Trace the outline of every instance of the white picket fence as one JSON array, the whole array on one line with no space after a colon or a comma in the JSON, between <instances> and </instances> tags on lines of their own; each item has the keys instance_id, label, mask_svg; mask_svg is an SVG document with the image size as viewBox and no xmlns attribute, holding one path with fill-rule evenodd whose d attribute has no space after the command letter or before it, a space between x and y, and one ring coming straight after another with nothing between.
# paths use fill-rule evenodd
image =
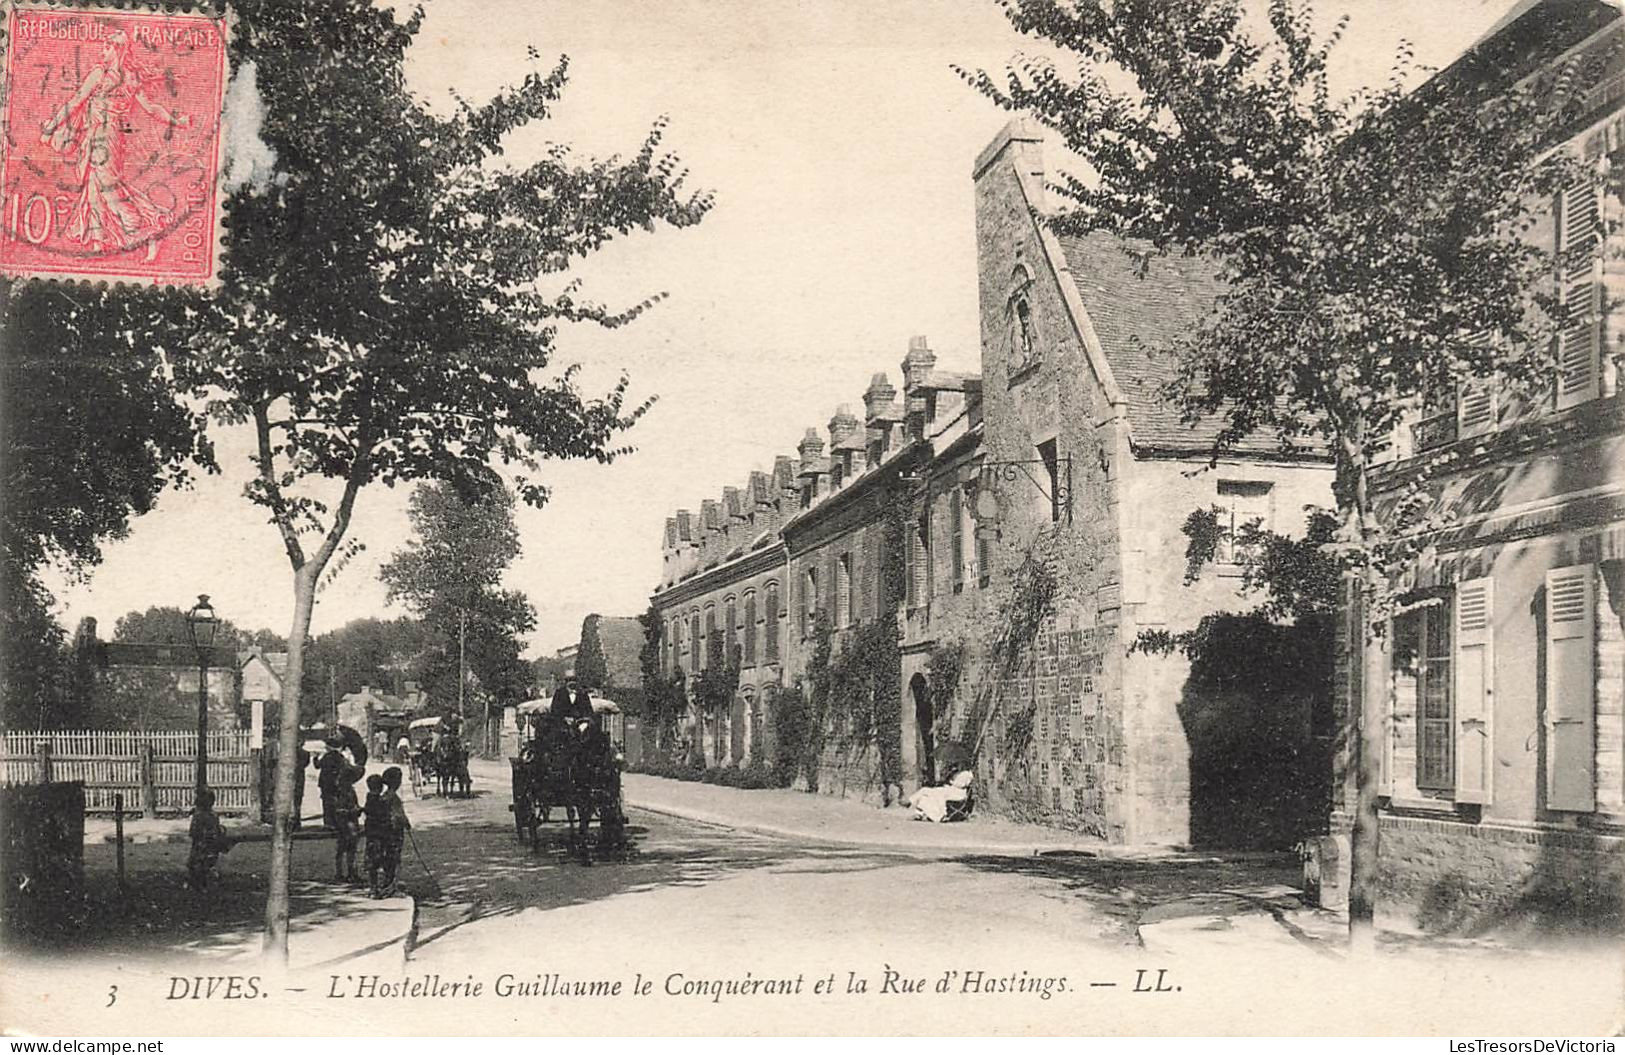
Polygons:
<instances>
[{"instance_id":1,"label":"white picket fence","mask_svg":"<svg viewBox=\"0 0 1625 1055\"><path fill-rule=\"evenodd\" d=\"M7 731L0 740L0 784L83 781L87 812L113 812L116 796L121 795L126 812L169 814L190 812L193 802L197 737L195 733L106 730ZM257 755L251 751L251 733L245 730L207 734L207 783L216 794L216 811L225 814L252 814L258 811Z\"/></svg>"}]
</instances>

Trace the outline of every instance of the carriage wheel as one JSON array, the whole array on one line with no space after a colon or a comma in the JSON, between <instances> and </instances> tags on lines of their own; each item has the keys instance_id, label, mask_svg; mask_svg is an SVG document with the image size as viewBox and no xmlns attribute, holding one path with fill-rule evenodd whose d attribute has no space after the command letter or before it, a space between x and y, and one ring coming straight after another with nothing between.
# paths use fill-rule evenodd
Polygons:
<instances>
[{"instance_id":1,"label":"carriage wheel","mask_svg":"<svg viewBox=\"0 0 1625 1055\"><path fill-rule=\"evenodd\" d=\"M535 817L530 797L528 783L524 778L520 769L515 766L512 775L512 808L517 838L522 842L528 827L534 839Z\"/></svg>"},{"instance_id":2,"label":"carriage wheel","mask_svg":"<svg viewBox=\"0 0 1625 1055\"><path fill-rule=\"evenodd\" d=\"M626 847L626 818L622 809L620 790L616 786L607 798L600 811L600 828L602 841L607 846L619 849Z\"/></svg>"}]
</instances>

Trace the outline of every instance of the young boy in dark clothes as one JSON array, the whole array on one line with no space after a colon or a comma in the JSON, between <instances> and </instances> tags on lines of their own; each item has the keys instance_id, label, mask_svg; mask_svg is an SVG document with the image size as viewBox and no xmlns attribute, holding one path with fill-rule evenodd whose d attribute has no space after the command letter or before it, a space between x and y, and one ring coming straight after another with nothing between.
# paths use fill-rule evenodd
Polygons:
<instances>
[{"instance_id":1,"label":"young boy in dark clothes","mask_svg":"<svg viewBox=\"0 0 1625 1055\"><path fill-rule=\"evenodd\" d=\"M382 897L381 875L385 860L390 817L382 777L376 773L366 777L367 795L362 810L364 816L365 860L370 890L373 897Z\"/></svg>"},{"instance_id":2,"label":"young boy in dark clothes","mask_svg":"<svg viewBox=\"0 0 1625 1055\"><path fill-rule=\"evenodd\" d=\"M399 767L391 766L383 772L384 791L382 798L388 813L387 839L383 861L382 887L386 895L395 894L403 847L411 826L400 798L399 791L402 781L402 772Z\"/></svg>"},{"instance_id":3,"label":"young boy in dark clothes","mask_svg":"<svg viewBox=\"0 0 1625 1055\"><path fill-rule=\"evenodd\" d=\"M213 790L203 789L199 794L189 827L191 845L187 865L189 887L198 892L206 888L210 871L215 867L221 854L230 850L231 842L213 808L215 797Z\"/></svg>"}]
</instances>

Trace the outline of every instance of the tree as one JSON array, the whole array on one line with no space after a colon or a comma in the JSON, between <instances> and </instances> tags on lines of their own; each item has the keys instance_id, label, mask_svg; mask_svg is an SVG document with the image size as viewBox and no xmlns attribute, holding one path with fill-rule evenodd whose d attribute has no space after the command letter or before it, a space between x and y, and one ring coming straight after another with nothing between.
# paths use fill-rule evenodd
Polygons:
<instances>
[{"instance_id":1,"label":"tree","mask_svg":"<svg viewBox=\"0 0 1625 1055\"><path fill-rule=\"evenodd\" d=\"M144 611L132 611L118 618L114 625L112 640L119 642L190 645L192 640L188 626L187 611L175 606L151 606ZM228 620L221 619L216 632L215 647L233 649L241 647L244 634Z\"/></svg>"},{"instance_id":2,"label":"tree","mask_svg":"<svg viewBox=\"0 0 1625 1055\"><path fill-rule=\"evenodd\" d=\"M604 689L608 687L608 669L599 632L600 615L594 613L588 615L583 622L575 666L575 674L580 685L589 689Z\"/></svg>"},{"instance_id":3,"label":"tree","mask_svg":"<svg viewBox=\"0 0 1625 1055\"><path fill-rule=\"evenodd\" d=\"M520 659L521 637L535 628L535 609L520 592L499 590L502 574L520 551L513 496L499 483L475 501L465 500L454 488L442 483L418 486L413 496L409 513L415 537L383 566L379 575L388 587L390 600L403 600L438 637L437 649L422 658L421 678L435 699L454 701L457 714L465 712L466 672L471 669L487 700L522 700L528 693L530 678Z\"/></svg>"},{"instance_id":4,"label":"tree","mask_svg":"<svg viewBox=\"0 0 1625 1055\"><path fill-rule=\"evenodd\" d=\"M1327 63L1347 20L1320 35L1308 4L1271 0L1255 20L1240 0L1000 0L1016 29L1048 41L1081 60L1074 76L1041 58L1017 61L998 79L982 71L965 75L980 92L1053 128L1085 166L1055 187L1066 208L1054 222L1062 232L1114 232L1135 252L1199 254L1211 260L1226 287L1203 324L1159 352L1173 357L1177 376L1167 393L1191 422L1217 417L1222 423L1215 456L1255 433L1273 434L1287 451L1320 445L1335 458L1339 569L1355 584L1369 635L1380 634L1390 572L1407 560L1412 532L1432 519L1421 474L1394 511L1374 509L1369 483L1372 466L1418 402L1492 379L1529 399L1551 379L1555 303L1548 293L1554 260L1524 236L1551 195L1577 174L1574 160L1546 153L1583 84L1562 74L1515 87L1484 57L1472 54L1416 92L1406 91L1415 69L1402 49L1387 83L1334 100L1327 82ZM1358 797L1354 814L1350 934L1362 945L1370 939L1376 853L1377 692L1370 690L1351 731Z\"/></svg>"},{"instance_id":5,"label":"tree","mask_svg":"<svg viewBox=\"0 0 1625 1055\"><path fill-rule=\"evenodd\" d=\"M45 726L72 719L75 701L65 696L59 669L66 635L50 613L53 599L37 575L50 562L75 573L100 562L102 543L125 535L131 518L151 510L164 487L184 485L194 467L213 468L212 450L203 435L201 418L186 407L166 370L162 343L151 336L183 321L182 307L152 290L119 287L67 289L45 284L15 284L0 277L0 330L5 346L0 358L0 485L6 498L0 512L0 691L7 718Z\"/></svg>"},{"instance_id":6,"label":"tree","mask_svg":"<svg viewBox=\"0 0 1625 1055\"><path fill-rule=\"evenodd\" d=\"M356 551L349 527L358 496L366 487L438 479L470 501L493 490L495 464L506 470L520 499L540 506L549 492L534 476L547 458L611 460L624 451L617 441L649 405L628 403L627 377L597 397L582 393L575 368L553 364L558 326L574 322L616 327L635 319L653 300L617 312L582 299L578 283L562 280L572 263L632 230L697 223L710 208L710 195L687 191L678 160L659 153L663 120L630 158L581 162L563 146L548 147L539 161L516 168L502 157L507 136L544 120L566 84L567 63L533 72L481 105L459 100L448 115L427 106L406 86L405 59L423 24L421 9L405 20L364 0L240 0L230 59L240 90L251 75L263 117L259 135L274 160L268 172L231 192L232 239L217 289L193 302L186 381L204 394L216 422L252 425L256 441L248 498L268 512L289 559L294 596L283 712L294 710L317 587ZM295 725L281 729L266 923L268 952L285 961Z\"/></svg>"},{"instance_id":7,"label":"tree","mask_svg":"<svg viewBox=\"0 0 1625 1055\"><path fill-rule=\"evenodd\" d=\"M330 693L341 697L367 686L384 687L393 692L401 691L404 680L417 679L424 655L434 647L429 630L416 618L403 617L390 620L371 618L354 620L337 629L320 635L306 645L302 721L317 721L330 713Z\"/></svg>"}]
</instances>

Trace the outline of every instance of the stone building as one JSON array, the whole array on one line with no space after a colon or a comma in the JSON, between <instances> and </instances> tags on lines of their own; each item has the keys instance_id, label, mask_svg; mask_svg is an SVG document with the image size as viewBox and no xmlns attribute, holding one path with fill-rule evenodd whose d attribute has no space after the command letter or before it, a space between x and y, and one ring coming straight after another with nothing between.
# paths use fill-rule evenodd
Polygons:
<instances>
[{"instance_id":1,"label":"stone building","mask_svg":"<svg viewBox=\"0 0 1625 1055\"><path fill-rule=\"evenodd\" d=\"M406 681L402 695L396 695L374 686L364 684L359 691L345 694L336 703L338 723L356 730L368 747L382 757L403 733L411 720L423 712L426 699L416 682Z\"/></svg>"},{"instance_id":2,"label":"stone building","mask_svg":"<svg viewBox=\"0 0 1625 1055\"><path fill-rule=\"evenodd\" d=\"M1340 698L1354 715L1362 692L1379 694L1386 714L1380 781L1378 923L1451 929L1537 914L1582 927L1621 921L1625 866L1625 398L1620 391L1620 290L1625 287L1625 203L1620 194L1625 25L1612 5L1552 1L1524 4L1437 79L1446 91L1457 78L1475 86L1579 77L1584 100L1566 134L1568 148L1590 163L1594 175L1560 193L1530 237L1563 253L1554 283L1572 317L1558 338L1556 374L1549 392L1530 406L1493 385L1472 385L1418 413L1418 420L1394 440L1395 461L1375 477L1374 494L1392 497L1445 455L1449 469L1427 473L1425 485L1451 523L1430 536L1421 556L1394 585L1402 592L1385 636L1368 644L1357 613L1345 618L1346 641L1364 656L1340 670ZM1348 831L1356 788L1346 756L1333 817L1333 831Z\"/></svg>"},{"instance_id":3,"label":"stone building","mask_svg":"<svg viewBox=\"0 0 1625 1055\"><path fill-rule=\"evenodd\" d=\"M1330 464L1318 451L1284 453L1271 443L1244 443L1234 454L1213 462L1214 425L1186 426L1159 395L1172 367L1149 351L1208 311L1219 288L1199 261L1161 258L1103 235L1060 240L1045 226L1042 138L1015 121L991 142L974 164L982 352L979 441L942 460L923 521L928 563L923 610L910 612L905 643L906 674L919 725L933 697L932 736L974 758L980 783L995 806L1112 841L1137 843L1246 842L1247 832L1229 831L1222 781L1193 786L1193 769L1212 760L1208 739L1228 725L1285 707L1297 721L1271 725L1277 752L1311 750L1313 698L1210 697L1194 683L1188 661L1132 650L1141 630L1190 630L1204 614L1245 609L1234 564L1223 564L1186 586L1182 523L1196 509L1220 508L1225 526L1253 521L1287 534L1301 533L1308 505L1330 505Z\"/></svg>"},{"instance_id":4,"label":"stone building","mask_svg":"<svg viewBox=\"0 0 1625 1055\"><path fill-rule=\"evenodd\" d=\"M669 676L683 676L687 685L728 655L738 655L739 683L735 699L725 708L692 707L681 734L708 764L742 764L757 756L768 735L773 699L784 682L785 549L779 530L800 509L791 458L778 457L771 471L752 471L742 487L726 487L720 499L704 499L698 514L682 509L664 523L662 581L651 599L661 621L661 669Z\"/></svg>"},{"instance_id":5,"label":"stone building","mask_svg":"<svg viewBox=\"0 0 1625 1055\"><path fill-rule=\"evenodd\" d=\"M926 635L935 583L942 582L947 597L964 591L963 580L955 589L946 574L932 575L933 511L943 539L953 534L943 518L949 500L980 447L981 378L940 370L925 338L915 337L901 365L902 391L896 390L885 373L875 375L864 394L861 420L843 405L828 422L828 442L810 429L799 448L801 512L783 527L792 591L790 677L809 693L817 678L819 621L826 625L835 681L824 709L824 736L817 777L820 791L887 798L932 780L936 740L928 691L914 682L930 646ZM869 666L895 664L895 670L841 672L845 656ZM874 634L892 635L896 626L896 661L889 660L890 647Z\"/></svg>"},{"instance_id":6,"label":"stone building","mask_svg":"<svg viewBox=\"0 0 1625 1055\"><path fill-rule=\"evenodd\" d=\"M1307 505L1330 505L1330 467L1319 451L1285 453L1260 442L1213 462L1214 427L1187 427L1158 398L1170 368L1146 351L1208 310L1218 287L1196 262L1136 258L1133 247L1102 238L1058 241L1043 223L1042 142L1013 123L982 154L974 168L982 342L980 375L942 372L923 337L910 342L898 387L879 373L864 392L862 414L839 407L824 431L808 430L793 461L666 521L662 583L652 600L662 619L663 669L689 676L740 647L741 689L731 714L694 716L707 761L746 760L772 726L771 693L798 684L806 697L831 678L815 775L820 791L885 798L947 775L951 755L973 760L983 800L1001 810L1120 842L1189 843L1215 831L1236 843L1213 780L1193 785L1193 768L1212 764L1214 746L1265 712L1292 718L1269 726L1276 753L1311 751L1316 698L1266 699L1243 690L1215 700L1201 694L1184 659L1130 653L1141 630L1188 630L1206 613L1251 607L1238 596L1239 570L1232 561L1186 586L1182 523L1193 510L1221 507L1227 526L1252 521L1288 534L1302 531ZM873 677L849 669L849 649L883 658L893 668ZM872 693L886 704L867 708L846 697ZM895 642L873 628L890 620ZM774 633L771 661L760 643ZM827 625L829 659L819 654Z\"/></svg>"},{"instance_id":7,"label":"stone building","mask_svg":"<svg viewBox=\"0 0 1625 1055\"><path fill-rule=\"evenodd\" d=\"M113 642L90 642L77 645L86 655L76 658L89 669L86 723L88 728L196 732L200 670L198 650L189 645ZM250 728L250 716L241 699L236 651L226 647L214 647L204 651L204 691L210 731L223 732Z\"/></svg>"}]
</instances>

